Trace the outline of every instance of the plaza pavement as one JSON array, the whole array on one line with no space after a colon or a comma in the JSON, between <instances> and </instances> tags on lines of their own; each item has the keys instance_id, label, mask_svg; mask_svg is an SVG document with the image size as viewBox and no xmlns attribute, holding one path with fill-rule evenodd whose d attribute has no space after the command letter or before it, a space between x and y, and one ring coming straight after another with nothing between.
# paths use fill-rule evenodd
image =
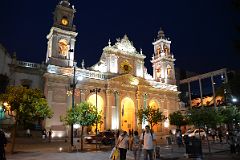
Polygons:
<instances>
[{"instance_id":1,"label":"plaza pavement","mask_svg":"<svg viewBox=\"0 0 240 160\"><path fill-rule=\"evenodd\" d=\"M85 150L81 152L76 150L73 152L69 152L68 147L70 142L64 142L64 140L55 140L49 143L40 139L32 138L23 138L21 139L17 139L16 153L11 155L12 154L7 153L7 160L108 160L111 150L111 146L102 146L96 150L96 145L94 144L88 145L90 144L84 144ZM206 143L203 143L203 159L216 160L240 159L240 155L231 155L229 152L229 146L225 143L219 144L221 143L214 143L212 146L212 153L210 154L207 147ZM176 159L183 160L187 159L185 156L185 147L179 147L175 145L167 146L169 145L161 144L160 154L161 160L165 160L166 159L170 160ZM127 155L127 160L134 160L132 152L128 150ZM59 149L61 146L63 150L60 153ZM143 159L142 155L140 160L144 160Z\"/></svg>"}]
</instances>

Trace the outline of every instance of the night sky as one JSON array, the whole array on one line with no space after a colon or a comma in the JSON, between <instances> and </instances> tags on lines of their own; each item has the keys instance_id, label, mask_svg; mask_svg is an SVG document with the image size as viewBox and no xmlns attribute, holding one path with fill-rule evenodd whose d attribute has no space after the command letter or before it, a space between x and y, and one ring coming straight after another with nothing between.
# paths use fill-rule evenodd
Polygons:
<instances>
[{"instance_id":1,"label":"night sky","mask_svg":"<svg viewBox=\"0 0 240 160\"><path fill-rule=\"evenodd\" d=\"M78 0L69 1L74 5L77 11L75 15L74 23L77 27L78 34L76 44L75 53L75 57L79 67L83 58L85 61L85 65L88 67L98 62L103 48L107 45L109 37L114 44L116 42L116 38L123 37L126 33L138 51L142 48L144 54L148 57L144 60L150 74L152 71L150 60L153 54L153 47L152 43L158 32L161 26L165 32L165 34L172 41L171 50L176 58L175 65L180 68L198 72L205 72L227 67L235 69L240 68L239 60L240 56L235 53L233 45L235 24L234 17L234 12L231 5L231 0L150 0L146 1L132 0L111 1L109 0L82 1ZM47 36L53 23L53 12L59 0L1 0L0 9L0 41L7 49L10 53L17 52L17 58L21 60L40 63L45 60L47 44Z\"/></svg>"}]
</instances>

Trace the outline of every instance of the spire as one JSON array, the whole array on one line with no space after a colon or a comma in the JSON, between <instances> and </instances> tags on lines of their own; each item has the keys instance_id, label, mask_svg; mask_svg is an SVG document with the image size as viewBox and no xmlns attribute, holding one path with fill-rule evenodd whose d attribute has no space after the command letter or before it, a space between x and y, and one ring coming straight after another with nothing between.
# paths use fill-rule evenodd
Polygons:
<instances>
[{"instance_id":1,"label":"spire","mask_svg":"<svg viewBox=\"0 0 240 160\"><path fill-rule=\"evenodd\" d=\"M125 40L129 40L127 34L125 34L123 38Z\"/></svg>"},{"instance_id":2,"label":"spire","mask_svg":"<svg viewBox=\"0 0 240 160\"><path fill-rule=\"evenodd\" d=\"M142 48L140 48L140 52L141 56L143 53L142 52Z\"/></svg>"},{"instance_id":3,"label":"spire","mask_svg":"<svg viewBox=\"0 0 240 160\"><path fill-rule=\"evenodd\" d=\"M109 37L108 45L110 48L111 44L110 38Z\"/></svg>"},{"instance_id":4,"label":"spire","mask_svg":"<svg viewBox=\"0 0 240 160\"><path fill-rule=\"evenodd\" d=\"M85 63L83 58L81 64L82 65L82 69L85 69Z\"/></svg>"},{"instance_id":5,"label":"spire","mask_svg":"<svg viewBox=\"0 0 240 160\"><path fill-rule=\"evenodd\" d=\"M159 29L157 38L160 39L165 39L165 35L164 32L160 26L160 31Z\"/></svg>"}]
</instances>

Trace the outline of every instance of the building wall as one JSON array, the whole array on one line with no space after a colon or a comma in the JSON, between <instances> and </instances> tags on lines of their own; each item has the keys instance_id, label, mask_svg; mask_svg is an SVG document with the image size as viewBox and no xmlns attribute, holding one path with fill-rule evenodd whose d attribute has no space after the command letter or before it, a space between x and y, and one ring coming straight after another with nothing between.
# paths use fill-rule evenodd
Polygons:
<instances>
[{"instance_id":1,"label":"building wall","mask_svg":"<svg viewBox=\"0 0 240 160\"><path fill-rule=\"evenodd\" d=\"M11 63L11 57L9 53L7 51L5 47L1 44L0 45L0 74L7 74L9 77L9 68L8 64Z\"/></svg>"}]
</instances>

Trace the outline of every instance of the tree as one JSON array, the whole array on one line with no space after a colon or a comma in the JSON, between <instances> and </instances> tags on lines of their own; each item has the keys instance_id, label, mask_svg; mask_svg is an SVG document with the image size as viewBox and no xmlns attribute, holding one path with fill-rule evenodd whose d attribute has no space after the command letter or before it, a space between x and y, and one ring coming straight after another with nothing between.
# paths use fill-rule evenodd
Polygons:
<instances>
[{"instance_id":1,"label":"tree","mask_svg":"<svg viewBox=\"0 0 240 160\"><path fill-rule=\"evenodd\" d=\"M62 122L64 122L66 125L79 124L81 125L81 150L83 150L83 131L85 126L90 126L95 124L96 122L96 118L100 123L101 117L102 116L98 113L97 112L97 108L90 103L86 102L80 102L82 103L78 104L73 108L71 108L67 111L66 116L63 116L60 118Z\"/></svg>"},{"instance_id":2,"label":"tree","mask_svg":"<svg viewBox=\"0 0 240 160\"><path fill-rule=\"evenodd\" d=\"M233 124L236 124L240 122L240 112L238 108L234 106L229 106L225 108L221 108L220 110L220 114L222 119L221 118L221 122L227 125L228 131L234 130L233 129Z\"/></svg>"},{"instance_id":3,"label":"tree","mask_svg":"<svg viewBox=\"0 0 240 160\"><path fill-rule=\"evenodd\" d=\"M143 121L147 121L150 125L150 126L152 130L153 126L166 119L166 118L159 109L155 109L149 106L148 107L143 109L144 108L139 109L137 115L138 119L140 124L142 124Z\"/></svg>"},{"instance_id":4,"label":"tree","mask_svg":"<svg viewBox=\"0 0 240 160\"><path fill-rule=\"evenodd\" d=\"M176 125L178 130L179 128L180 130L181 126L187 125L187 120L185 116L179 111L178 111L171 113L169 116L170 124L172 125Z\"/></svg>"},{"instance_id":5,"label":"tree","mask_svg":"<svg viewBox=\"0 0 240 160\"><path fill-rule=\"evenodd\" d=\"M15 142L16 134L16 129L18 124L24 124L30 122L34 122L43 120L46 118L51 118L53 114L53 113L49 107L47 101L44 97L42 93L39 89L28 89L24 87L20 86L8 86L5 94L0 95L0 99L3 103L7 104L6 109L7 113L14 118L15 121L14 126L12 137L12 142L11 153L15 152L14 151Z\"/></svg>"},{"instance_id":6,"label":"tree","mask_svg":"<svg viewBox=\"0 0 240 160\"><path fill-rule=\"evenodd\" d=\"M187 115L189 122L195 126L195 127L200 129L201 128L206 128L206 136L208 144L209 152L211 152L210 144L208 138L208 132L209 128L216 128L216 126L221 120L221 116L220 116L218 111L217 111L213 108L202 108L198 109L191 109L189 110ZM199 138L200 136L200 131L199 133Z\"/></svg>"}]
</instances>

